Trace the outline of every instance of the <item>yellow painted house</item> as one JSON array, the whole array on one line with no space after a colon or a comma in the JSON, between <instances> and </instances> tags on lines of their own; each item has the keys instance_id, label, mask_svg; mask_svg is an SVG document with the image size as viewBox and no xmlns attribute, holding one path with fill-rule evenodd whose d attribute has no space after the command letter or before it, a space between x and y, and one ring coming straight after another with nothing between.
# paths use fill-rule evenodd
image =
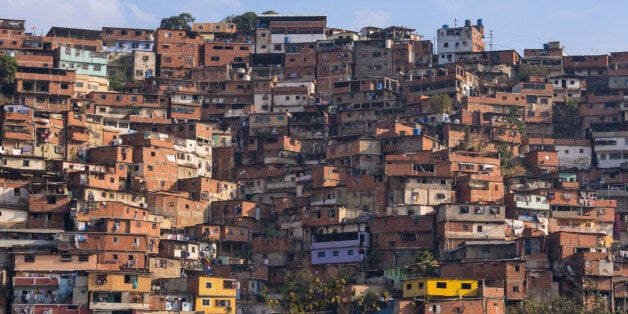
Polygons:
<instances>
[{"instance_id":1,"label":"yellow painted house","mask_svg":"<svg viewBox=\"0 0 628 314\"><path fill-rule=\"evenodd\" d=\"M236 294L239 283L236 280L227 278L207 277L200 277L194 278L189 282L190 285L189 290L196 294L195 309L196 312L212 313L235 313L236 305Z\"/></svg>"},{"instance_id":2,"label":"yellow painted house","mask_svg":"<svg viewBox=\"0 0 628 314\"><path fill-rule=\"evenodd\" d=\"M89 272L88 277L89 303L89 309L100 312L140 310L144 311L149 310L149 297L151 289L151 275L144 273L134 273L130 272L124 273L102 272Z\"/></svg>"},{"instance_id":3,"label":"yellow painted house","mask_svg":"<svg viewBox=\"0 0 628 314\"><path fill-rule=\"evenodd\" d=\"M147 293L151 291L151 274L133 273L122 273L100 272L90 272L88 276L88 289L91 291L122 291L143 292Z\"/></svg>"},{"instance_id":4,"label":"yellow painted house","mask_svg":"<svg viewBox=\"0 0 628 314\"><path fill-rule=\"evenodd\" d=\"M403 280L403 298L424 297L476 297L478 294L478 281L469 279L436 278L416 278L412 279Z\"/></svg>"}]
</instances>

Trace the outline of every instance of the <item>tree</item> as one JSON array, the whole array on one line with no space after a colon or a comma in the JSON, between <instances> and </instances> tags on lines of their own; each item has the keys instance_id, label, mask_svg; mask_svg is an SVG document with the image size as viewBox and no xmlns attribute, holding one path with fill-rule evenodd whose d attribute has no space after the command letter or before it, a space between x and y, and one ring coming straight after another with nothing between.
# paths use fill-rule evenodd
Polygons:
<instances>
[{"instance_id":1,"label":"tree","mask_svg":"<svg viewBox=\"0 0 628 314\"><path fill-rule=\"evenodd\" d=\"M116 73L110 76L109 79L109 86L111 90L117 91L121 91L121 89L125 86L126 80L126 76L121 72L116 72Z\"/></svg>"},{"instance_id":2,"label":"tree","mask_svg":"<svg viewBox=\"0 0 628 314\"><path fill-rule=\"evenodd\" d=\"M307 269L303 269L290 274L286 281L281 288L281 299L275 299L267 297L265 293L266 303L271 307L275 307L280 306L290 313L299 313L319 311L330 311L339 310L342 305L341 297L348 281L342 276L338 276L326 282L323 282L312 274L311 270Z\"/></svg>"},{"instance_id":3,"label":"tree","mask_svg":"<svg viewBox=\"0 0 628 314\"><path fill-rule=\"evenodd\" d=\"M223 21L224 22L236 23L237 29L244 30L252 31L256 29L257 25L257 13L250 11L244 13L240 15L231 15L224 18Z\"/></svg>"},{"instance_id":4,"label":"tree","mask_svg":"<svg viewBox=\"0 0 628 314\"><path fill-rule=\"evenodd\" d=\"M553 122L554 130L553 128L554 137L561 138L574 138L576 135L576 131L580 129L580 120L578 116L578 108L579 104L578 101L572 98L565 98L564 103L555 103L553 107Z\"/></svg>"},{"instance_id":5,"label":"tree","mask_svg":"<svg viewBox=\"0 0 628 314\"><path fill-rule=\"evenodd\" d=\"M513 158L514 154L511 147L510 147L509 143L505 142L500 142L498 145L497 149L497 153L499 154L501 168L504 169L508 168L508 165L511 159Z\"/></svg>"},{"instance_id":6,"label":"tree","mask_svg":"<svg viewBox=\"0 0 628 314\"><path fill-rule=\"evenodd\" d=\"M549 72L548 68L544 66L532 65L521 65L519 68L518 75L520 80L524 80L530 77L531 76L537 76L546 77L548 76Z\"/></svg>"},{"instance_id":7,"label":"tree","mask_svg":"<svg viewBox=\"0 0 628 314\"><path fill-rule=\"evenodd\" d=\"M382 302L388 302L390 299L390 293L387 291L382 291L381 295L372 291L367 291L367 292L354 299L357 306L361 313L368 313L378 311L381 309ZM355 294L354 290L351 294Z\"/></svg>"},{"instance_id":8,"label":"tree","mask_svg":"<svg viewBox=\"0 0 628 314\"><path fill-rule=\"evenodd\" d=\"M13 89L15 78L17 72L18 66L16 59L14 57L6 55L0 55L0 90L5 94L13 94Z\"/></svg>"},{"instance_id":9,"label":"tree","mask_svg":"<svg viewBox=\"0 0 628 314\"><path fill-rule=\"evenodd\" d=\"M408 266L410 273L418 275L420 277L429 277L436 276L439 265L438 261L434 257L430 251L426 250L421 250L415 258L414 263Z\"/></svg>"},{"instance_id":10,"label":"tree","mask_svg":"<svg viewBox=\"0 0 628 314\"><path fill-rule=\"evenodd\" d=\"M195 22L195 18L189 13L181 13L177 16L172 16L167 18L163 18L160 24L160 28L166 29L187 30L191 30L190 23Z\"/></svg>"},{"instance_id":11,"label":"tree","mask_svg":"<svg viewBox=\"0 0 628 314\"><path fill-rule=\"evenodd\" d=\"M452 109L452 99L446 94L438 94L431 96L428 100L428 109L430 113L436 113L441 114L450 113Z\"/></svg>"},{"instance_id":12,"label":"tree","mask_svg":"<svg viewBox=\"0 0 628 314\"><path fill-rule=\"evenodd\" d=\"M271 14L276 15L280 14L279 13L273 10L267 10L269 11L265 11L260 14L266 14L270 15Z\"/></svg>"}]
</instances>

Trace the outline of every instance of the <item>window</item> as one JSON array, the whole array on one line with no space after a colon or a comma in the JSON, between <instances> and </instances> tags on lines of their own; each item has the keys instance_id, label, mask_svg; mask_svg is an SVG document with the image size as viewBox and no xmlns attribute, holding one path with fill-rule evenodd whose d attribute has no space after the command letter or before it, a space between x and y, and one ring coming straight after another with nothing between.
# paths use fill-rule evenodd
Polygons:
<instances>
[{"instance_id":1,"label":"window","mask_svg":"<svg viewBox=\"0 0 628 314\"><path fill-rule=\"evenodd\" d=\"M468 290L470 290L472 287L471 283L462 283L461 285L461 289Z\"/></svg>"},{"instance_id":2,"label":"window","mask_svg":"<svg viewBox=\"0 0 628 314\"><path fill-rule=\"evenodd\" d=\"M35 255L25 255L24 257L24 261L30 263L35 262Z\"/></svg>"},{"instance_id":3,"label":"window","mask_svg":"<svg viewBox=\"0 0 628 314\"><path fill-rule=\"evenodd\" d=\"M517 292L519 292L519 286L513 286L512 289L512 291L516 293Z\"/></svg>"},{"instance_id":4,"label":"window","mask_svg":"<svg viewBox=\"0 0 628 314\"><path fill-rule=\"evenodd\" d=\"M407 284L406 285L406 290L411 290L412 289L412 285L413 284L409 283Z\"/></svg>"},{"instance_id":5,"label":"window","mask_svg":"<svg viewBox=\"0 0 628 314\"><path fill-rule=\"evenodd\" d=\"M437 282L436 285L437 288L442 289L446 289L447 287L447 283L445 282Z\"/></svg>"},{"instance_id":6,"label":"window","mask_svg":"<svg viewBox=\"0 0 628 314\"><path fill-rule=\"evenodd\" d=\"M336 250L332 252L332 255L335 256L339 256L339 251Z\"/></svg>"},{"instance_id":7,"label":"window","mask_svg":"<svg viewBox=\"0 0 628 314\"><path fill-rule=\"evenodd\" d=\"M132 283L137 280L136 276L134 275L125 275L124 278L124 283L128 284Z\"/></svg>"},{"instance_id":8,"label":"window","mask_svg":"<svg viewBox=\"0 0 628 314\"><path fill-rule=\"evenodd\" d=\"M113 243L118 243L119 241L118 237L114 237L113 239Z\"/></svg>"},{"instance_id":9,"label":"window","mask_svg":"<svg viewBox=\"0 0 628 314\"><path fill-rule=\"evenodd\" d=\"M478 232L482 232L483 228L482 226L478 226L476 227L477 231Z\"/></svg>"},{"instance_id":10,"label":"window","mask_svg":"<svg viewBox=\"0 0 628 314\"><path fill-rule=\"evenodd\" d=\"M223 289L233 289L234 287L234 281L232 280L224 280L223 283Z\"/></svg>"},{"instance_id":11,"label":"window","mask_svg":"<svg viewBox=\"0 0 628 314\"><path fill-rule=\"evenodd\" d=\"M347 255L352 256L354 254L354 250L350 249L349 251L348 249Z\"/></svg>"},{"instance_id":12,"label":"window","mask_svg":"<svg viewBox=\"0 0 628 314\"><path fill-rule=\"evenodd\" d=\"M325 252L318 252L317 255L319 257L325 257Z\"/></svg>"},{"instance_id":13,"label":"window","mask_svg":"<svg viewBox=\"0 0 628 314\"><path fill-rule=\"evenodd\" d=\"M211 299L209 298L203 298L202 301L202 306L204 307L208 307L212 305L210 305L211 303Z\"/></svg>"},{"instance_id":14,"label":"window","mask_svg":"<svg viewBox=\"0 0 628 314\"><path fill-rule=\"evenodd\" d=\"M212 287L212 282L208 281L206 282L205 283L205 288L207 289L211 289Z\"/></svg>"},{"instance_id":15,"label":"window","mask_svg":"<svg viewBox=\"0 0 628 314\"><path fill-rule=\"evenodd\" d=\"M30 165L30 161L28 160L23 160L23 162L22 162L24 167L29 167Z\"/></svg>"},{"instance_id":16,"label":"window","mask_svg":"<svg viewBox=\"0 0 628 314\"><path fill-rule=\"evenodd\" d=\"M469 225L462 225L462 230L465 231L469 231Z\"/></svg>"},{"instance_id":17,"label":"window","mask_svg":"<svg viewBox=\"0 0 628 314\"><path fill-rule=\"evenodd\" d=\"M516 265L515 267L515 271L518 272L520 271L520 266Z\"/></svg>"},{"instance_id":18,"label":"window","mask_svg":"<svg viewBox=\"0 0 628 314\"><path fill-rule=\"evenodd\" d=\"M218 56L211 56L210 59L210 61L220 61L220 57Z\"/></svg>"}]
</instances>

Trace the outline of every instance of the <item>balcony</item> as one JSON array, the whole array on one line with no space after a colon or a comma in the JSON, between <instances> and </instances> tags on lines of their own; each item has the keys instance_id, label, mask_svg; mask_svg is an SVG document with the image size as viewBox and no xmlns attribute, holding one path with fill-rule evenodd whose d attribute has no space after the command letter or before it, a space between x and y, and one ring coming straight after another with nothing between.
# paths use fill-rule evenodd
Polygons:
<instances>
[{"instance_id":1,"label":"balcony","mask_svg":"<svg viewBox=\"0 0 628 314\"><path fill-rule=\"evenodd\" d=\"M23 247L52 247L56 248L58 244L57 240L52 240L30 239L2 239L0 242L0 248ZM59 232L63 232L60 229Z\"/></svg>"},{"instance_id":2,"label":"balcony","mask_svg":"<svg viewBox=\"0 0 628 314\"><path fill-rule=\"evenodd\" d=\"M266 157L268 158L264 158L264 164L281 164L296 165L297 163L297 161L293 159L284 157Z\"/></svg>"},{"instance_id":3,"label":"balcony","mask_svg":"<svg viewBox=\"0 0 628 314\"><path fill-rule=\"evenodd\" d=\"M23 113L21 112L11 112L5 111L4 114L4 120L7 121L26 121L30 120L30 116L29 116L28 112Z\"/></svg>"},{"instance_id":4,"label":"balcony","mask_svg":"<svg viewBox=\"0 0 628 314\"><path fill-rule=\"evenodd\" d=\"M261 186L246 186L244 189L244 194L256 194L265 193L266 191L265 187Z\"/></svg>"},{"instance_id":5,"label":"balcony","mask_svg":"<svg viewBox=\"0 0 628 314\"><path fill-rule=\"evenodd\" d=\"M310 174L306 174L308 175L302 175L297 178L296 182L301 182L308 181L312 180L312 175Z\"/></svg>"},{"instance_id":6,"label":"balcony","mask_svg":"<svg viewBox=\"0 0 628 314\"><path fill-rule=\"evenodd\" d=\"M314 235L313 242L311 245L311 250L315 250L335 248L354 247L367 247L370 245L369 236L367 233L361 232L344 232L346 233L324 234L318 234Z\"/></svg>"},{"instance_id":7,"label":"balcony","mask_svg":"<svg viewBox=\"0 0 628 314\"><path fill-rule=\"evenodd\" d=\"M323 200L311 201L310 204L312 206L331 205L335 205L336 203L336 199L334 198L332 199L327 199Z\"/></svg>"},{"instance_id":8,"label":"balcony","mask_svg":"<svg viewBox=\"0 0 628 314\"><path fill-rule=\"evenodd\" d=\"M55 277L13 277L13 286L16 287L32 286L36 286L40 287L41 286L50 287L59 286L59 279Z\"/></svg>"},{"instance_id":9,"label":"balcony","mask_svg":"<svg viewBox=\"0 0 628 314\"><path fill-rule=\"evenodd\" d=\"M89 139L89 134L80 132L73 132L71 138L72 141L85 142L87 142Z\"/></svg>"},{"instance_id":10,"label":"balcony","mask_svg":"<svg viewBox=\"0 0 628 314\"><path fill-rule=\"evenodd\" d=\"M599 225L595 227L584 227L576 226L562 225L558 225L555 230L550 230L550 232L556 232L560 231L567 232L581 233L598 234L612 235L613 231L612 225L608 225L602 226Z\"/></svg>"},{"instance_id":11,"label":"balcony","mask_svg":"<svg viewBox=\"0 0 628 314\"><path fill-rule=\"evenodd\" d=\"M90 302L88 307L92 310L108 311L129 310L150 310L150 304L144 303L120 303L98 302Z\"/></svg>"},{"instance_id":12,"label":"balcony","mask_svg":"<svg viewBox=\"0 0 628 314\"><path fill-rule=\"evenodd\" d=\"M32 134L31 134L29 129L18 130L14 130L8 129L5 126L4 133L4 139L16 140L27 141L33 141L34 139Z\"/></svg>"},{"instance_id":13,"label":"balcony","mask_svg":"<svg viewBox=\"0 0 628 314\"><path fill-rule=\"evenodd\" d=\"M597 220L597 216L595 215L595 211L585 211L581 210L567 211L562 211L555 210L551 211L551 218L564 219L570 219L593 220Z\"/></svg>"},{"instance_id":14,"label":"balcony","mask_svg":"<svg viewBox=\"0 0 628 314\"><path fill-rule=\"evenodd\" d=\"M550 207L546 200L546 196L528 195L515 195L515 207L520 209L543 210L549 210Z\"/></svg>"},{"instance_id":15,"label":"balcony","mask_svg":"<svg viewBox=\"0 0 628 314\"><path fill-rule=\"evenodd\" d=\"M268 190L285 189L289 189L294 188L295 184L294 182L290 181L286 182L277 182L267 183L266 185L266 189Z\"/></svg>"}]
</instances>

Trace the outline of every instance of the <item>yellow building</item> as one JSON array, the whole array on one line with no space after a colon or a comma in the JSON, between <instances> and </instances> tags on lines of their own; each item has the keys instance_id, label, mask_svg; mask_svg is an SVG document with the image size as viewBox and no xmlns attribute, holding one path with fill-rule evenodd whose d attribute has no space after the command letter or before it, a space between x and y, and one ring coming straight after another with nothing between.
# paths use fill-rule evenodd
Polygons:
<instances>
[{"instance_id":1,"label":"yellow building","mask_svg":"<svg viewBox=\"0 0 628 314\"><path fill-rule=\"evenodd\" d=\"M198 277L190 281L190 289L196 296L195 311L207 313L223 313L234 312L236 307L236 293L238 286L238 282L235 280L226 278L206 277Z\"/></svg>"},{"instance_id":2,"label":"yellow building","mask_svg":"<svg viewBox=\"0 0 628 314\"><path fill-rule=\"evenodd\" d=\"M105 78L97 77L84 74L77 74L74 89L74 93L73 97L77 98L81 98L93 91L107 91L109 84L109 80Z\"/></svg>"},{"instance_id":3,"label":"yellow building","mask_svg":"<svg viewBox=\"0 0 628 314\"><path fill-rule=\"evenodd\" d=\"M90 272L88 276L89 304L90 309L96 311L116 311L145 310L149 309L148 299L151 289L151 274L125 273Z\"/></svg>"},{"instance_id":4,"label":"yellow building","mask_svg":"<svg viewBox=\"0 0 628 314\"><path fill-rule=\"evenodd\" d=\"M403 298L422 297L476 297L478 294L478 281L469 279L436 278L416 278L412 279L403 280Z\"/></svg>"}]
</instances>

